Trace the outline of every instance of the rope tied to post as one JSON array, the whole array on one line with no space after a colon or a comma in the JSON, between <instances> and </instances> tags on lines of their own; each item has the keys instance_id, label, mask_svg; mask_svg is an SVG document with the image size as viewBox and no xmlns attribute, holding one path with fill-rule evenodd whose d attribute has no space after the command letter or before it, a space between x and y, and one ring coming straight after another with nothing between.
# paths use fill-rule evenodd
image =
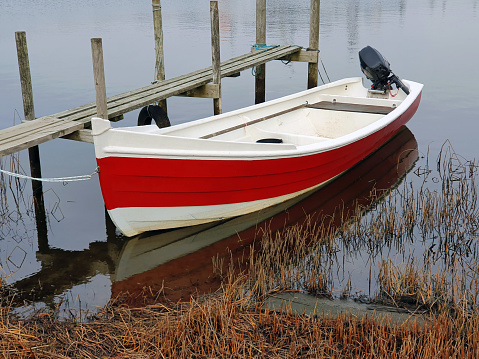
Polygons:
<instances>
[{"instance_id":1,"label":"rope tied to post","mask_svg":"<svg viewBox=\"0 0 479 359\"><path fill-rule=\"evenodd\" d=\"M323 61L320 55L320 50L318 49L306 48L306 51L317 51L318 53L318 57L321 63L326 76L328 80L328 82L332 82L331 81L327 72ZM325 84L327 83L324 81L319 69L319 65L318 68L318 73L324 85Z\"/></svg>"},{"instance_id":2,"label":"rope tied to post","mask_svg":"<svg viewBox=\"0 0 479 359\"><path fill-rule=\"evenodd\" d=\"M261 66L258 66L254 67L254 65L251 69L252 76L256 77L261 74L262 70L261 72Z\"/></svg>"},{"instance_id":3,"label":"rope tied to post","mask_svg":"<svg viewBox=\"0 0 479 359\"><path fill-rule=\"evenodd\" d=\"M278 45L267 45L264 43L256 43L252 45L251 46L252 50L262 51L265 52L269 50L280 46ZM261 66L257 66L251 68L252 75L256 77L261 74Z\"/></svg>"},{"instance_id":4,"label":"rope tied to post","mask_svg":"<svg viewBox=\"0 0 479 359\"><path fill-rule=\"evenodd\" d=\"M29 176L0 169L0 173L1 173L14 177L18 178L44 182L60 182L64 183L78 181L83 181L92 179L94 175L98 174L100 171L99 167L96 167L95 171L92 173L88 175L72 176L67 177L49 178L38 178Z\"/></svg>"},{"instance_id":5,"label":"rope tied to post","mask_svg":"<svg viewBox=\"0 0 479 359\"><path fill-rule=\"evenodd\" d=\"M251 44L252 49L260 51L264 51L265 52L273 48L279 47L279 45L267 45L264 43L256 43L252 45Z\"/></svg>"}]
</instances>

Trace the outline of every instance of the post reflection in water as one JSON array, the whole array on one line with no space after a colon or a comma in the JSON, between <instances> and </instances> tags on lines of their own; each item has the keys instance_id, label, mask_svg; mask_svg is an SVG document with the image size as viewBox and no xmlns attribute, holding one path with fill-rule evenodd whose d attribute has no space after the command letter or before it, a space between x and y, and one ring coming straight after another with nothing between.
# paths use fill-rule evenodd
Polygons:
<instances>
[{"instance_id":1,"label":"post reflection in water","mask_svg":"<svg viewBox=\"0 0 479 359\"><path fill-rule=\"evenodd\" d=\"M305 223L331 221L325 225L331 230L337 228L354 215L358 206L364 209L398 182L413 166L418 157L417 143L412 133L405 126L400 132L369 157L332 182L313 193L307 193L300 197L262 211L220 222L168 231L145 233L126 242L119 256L115 271L112 275L112 298L125 295L129 301L134 303L151 294L170 301L188 300L191 295L209 293L219 288L220 281L218 269L225 273L231 260L237 266L243 264L245 269L252 248L261 241L262 235L269 232L273 234L289 226Z\"/></svg>"}]
</instances>

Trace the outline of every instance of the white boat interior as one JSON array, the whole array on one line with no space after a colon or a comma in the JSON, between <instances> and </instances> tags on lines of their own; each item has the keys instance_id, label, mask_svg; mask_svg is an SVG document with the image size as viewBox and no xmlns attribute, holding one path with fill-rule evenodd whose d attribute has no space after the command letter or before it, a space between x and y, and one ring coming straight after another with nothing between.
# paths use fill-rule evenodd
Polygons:
<instances>
[{"instance_id":1,"label":"white boat interior","mask_svg":"<svg viewBox=\"0 0 479 359\"><path fill-rule=\"evenodd\" d=\"M277 140L284 145L290 144L300 146L326 141L344 136L374 123L381 119L400 105L406 96L402 91L394 98L388 93L375 93L363 87L361 78L354 78L335 82L333 87L327 85L282 98L278 101L273 100L261 105L252 106L224 114L166 128L160 129L154 125L123 128L121 130L184 138L199 139L263 145Z\"/></svg>"}]
</instances>

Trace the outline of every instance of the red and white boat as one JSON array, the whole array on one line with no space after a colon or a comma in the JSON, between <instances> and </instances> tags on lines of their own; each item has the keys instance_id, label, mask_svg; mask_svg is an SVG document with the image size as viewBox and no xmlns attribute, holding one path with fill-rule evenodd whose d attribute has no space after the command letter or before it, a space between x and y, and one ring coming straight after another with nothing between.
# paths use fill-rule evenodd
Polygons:
<instances>
[{"instance_id":1,"label":"red and white boat","mask_svg":"<svg viewBox=\"0 0 479 359\"><path fill-rule=\"evenodd\" d=\"M395 91L388 89L373 90L363 87L362 78L348 78L264 103L183 124L160 129L155 125L119 128L112 128L108 120L92 118L92 130L102 192L106 207L114 223L125 235L131 236L145 231L201 224L250 213L286 201L323 185L369 155L394 135L415 113L419 104L423 85L415 82L403 80Z\"/></svg>"}]
</instances>

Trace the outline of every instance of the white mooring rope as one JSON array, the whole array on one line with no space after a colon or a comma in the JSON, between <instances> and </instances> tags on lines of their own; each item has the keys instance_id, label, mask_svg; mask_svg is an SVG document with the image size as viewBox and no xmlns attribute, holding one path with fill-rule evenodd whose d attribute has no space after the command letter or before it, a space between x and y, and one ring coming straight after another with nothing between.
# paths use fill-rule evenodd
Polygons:
<instances>
[{"instance_id":1,"label":"white mooring rope","mask_svg":"<svg viewBox=\"0 0 479 359\"><path fill-rule=\"evenodd\" d=\"M90 180L95 174L99 173L99 167L97 167L93 173L89 175L84 175L67 177L51 178L38 178L20 174L0 169L0 172L10 176L19 178L32 180L44 182L61 182L65 183L68 182L79 181Z\"/></svg>"}]
</instances>

